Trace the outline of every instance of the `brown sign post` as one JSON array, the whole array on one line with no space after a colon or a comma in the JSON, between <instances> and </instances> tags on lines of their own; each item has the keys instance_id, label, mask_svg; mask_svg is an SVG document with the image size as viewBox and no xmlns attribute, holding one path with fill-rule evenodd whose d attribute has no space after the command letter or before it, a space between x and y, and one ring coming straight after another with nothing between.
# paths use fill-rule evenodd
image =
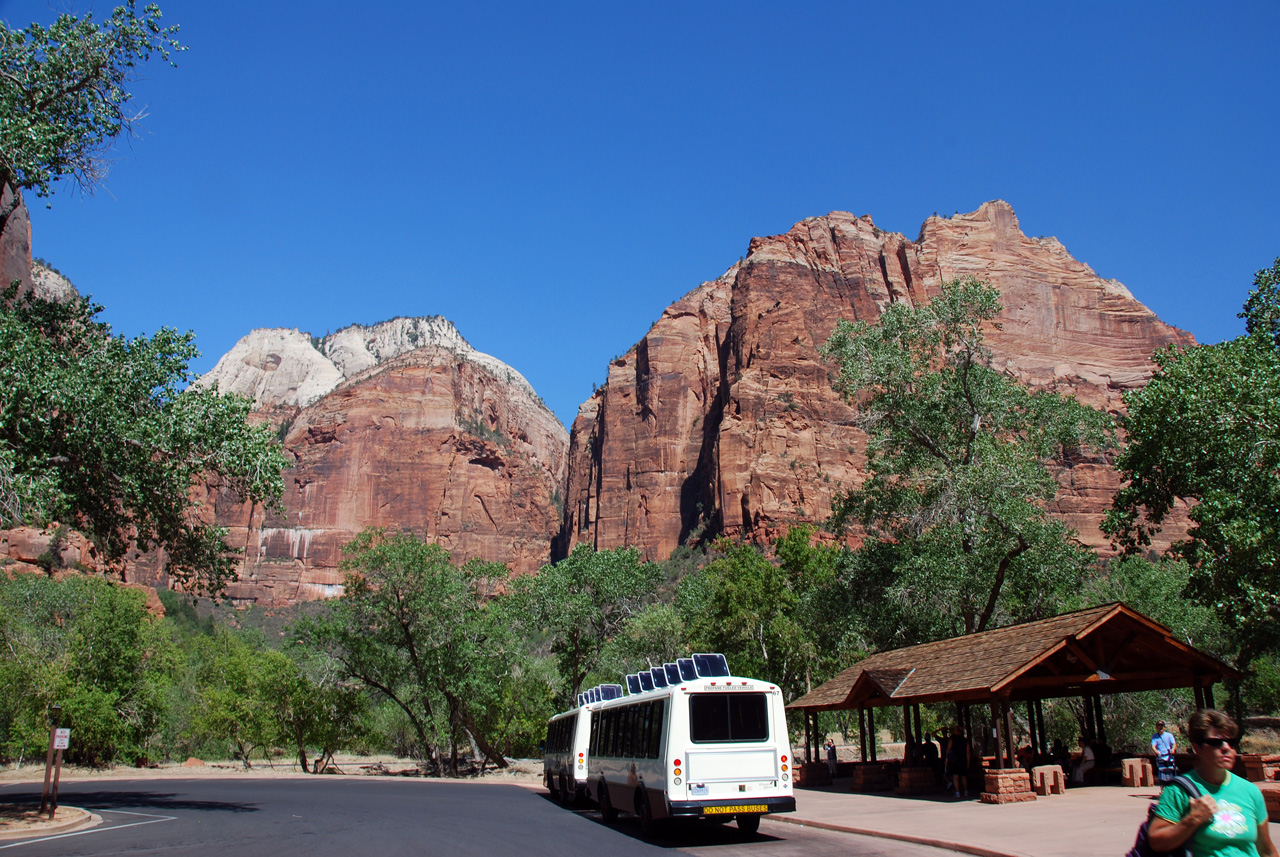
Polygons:
<instances>
[{"instance_id":1,"label":"brown sign post","mask_svg":"<svg viewBox=\"0 0 1280 857\"><path fill-rule=\"evenodd\" d=\"M61 707L56 705L51 707L51 722L41 807L39 811L43 813L48 810L50 819L54 818L57 805L57 788L62 758L62 752L68 745L70 730L59 728L61 712ZM55 776L55 755L57 776ZM51 778L52 780L52 796L51 793Z\"/></svg>"}]
</instances>

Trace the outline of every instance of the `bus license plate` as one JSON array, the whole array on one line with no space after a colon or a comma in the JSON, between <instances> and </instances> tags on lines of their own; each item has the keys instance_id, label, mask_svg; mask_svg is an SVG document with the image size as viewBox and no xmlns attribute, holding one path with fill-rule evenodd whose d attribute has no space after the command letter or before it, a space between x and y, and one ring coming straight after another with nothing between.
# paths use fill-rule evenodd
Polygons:
<instances>
[{"instance_id":1,"label":"bus license plate","mask_svg":"<svg viewBox=\"0 0 1280 857\"><path fill-rule=\"evenodd\" d=\"M734 814L746 812L767 812L767 806L763 805L740 805L736 806L709 806L703 808L703 815L720 814Z\"/></svg>"}]
</instances>

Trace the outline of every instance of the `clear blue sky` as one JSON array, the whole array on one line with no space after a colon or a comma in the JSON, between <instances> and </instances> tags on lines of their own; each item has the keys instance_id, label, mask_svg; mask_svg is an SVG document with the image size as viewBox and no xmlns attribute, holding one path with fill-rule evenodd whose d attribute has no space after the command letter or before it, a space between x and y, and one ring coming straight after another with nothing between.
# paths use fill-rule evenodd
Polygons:
<instances>
[{"instance_id":1,"label":"clear blue sky","mask_svg":"<svg viewBox=\"0 0 1280 857\"><path fill-rule=\"evenodd\" d=\"M149 111L141 136L121 147L105 188L89 199L62 190L49 211L34 205L34 249L100 302L117 331L134 335L166 325L197 332L202 372L253 327L293 326L316 334L400 315L445 315L474 346L521 370L567 426L616 355L625 352L672 301L745 255L751 236L781 233L802 218L846 209L913 238L929 214L968 211L995 197L1010 201L1030 235L1054 235L1102 276L1117 278L1166 320L1209 342L1232 337L1254 272L1280 255L1280 65L1276 53L1280 3L1119 3L886 3L369 3L160 0L189 48L174 70L152 62L134 89ZM0 0L0 18L18 27L68 8L108 13L111 2L68 6L67 0Z\"/></svg>"}]
</instances>

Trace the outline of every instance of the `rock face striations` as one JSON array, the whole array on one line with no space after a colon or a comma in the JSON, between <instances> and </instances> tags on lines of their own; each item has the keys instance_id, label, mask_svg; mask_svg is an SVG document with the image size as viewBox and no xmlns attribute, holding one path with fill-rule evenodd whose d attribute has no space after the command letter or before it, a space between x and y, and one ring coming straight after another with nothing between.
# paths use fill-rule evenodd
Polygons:
<instances>
[{"instance_id":1,"label":"rock face striations","mask_svg":"<svg viewBox=\"0 0 1280 857\"><path fill-rule=\"evenodd\" d=\"M1102 279L1053 239L1024 236L1010 206L997 200L970 214L926 219L916 240L879 230L869 218L838 212L801 222L784 235L753 239L747 256L719 279L703 284L667 309L644 338L609 367L608 381L581 408L572 428L565 519L555 550L561 556L581 541L603 549L633 543L660 560L692 534L720 532L765 541L793 522L825 520L835 491L859 484L865 473L865 436L852 426L854 413L832 388L833 367L817 353L840 318L875 321L888 302L926 303L945 281L972 274L1000 289L1003 303L1002 328L988 335L998 365L1033 387L1054 386L1092 405L1118 412L1123 391L1143 384L1152 374L1151 351L1171 343L1193 344L1190 335L1164 324L1116 281ZM1054 509L1093 547L1107 546L1097 526L1120 481L1105 461L1064 466Z\"/></svg>"},{"instance_id":2,"label":"rock face striations","mask_svg":"<svg viewBox=\"0 0 1280 857\"><path fill-rule=\"evenodd\" d=\"M242 339L200 382L254 397L257 415L277 425L293 467L285 472L284 515L248 508L229 496L213 498L217 522L231 529L230 543L246 549L240 578L227 592L232 598L279 604L335 595L341 591L341 546L368 525L405 529L444 545L460 561L475 557L508 563L517 572L531 572L550 559L550 543L561 522L560 493L566 474L568 433L518 372L496 359L475 351L444 319L400 318L369 327L354 326L317 340L295 330L257 330ZM159 577L159 570L140 568L143 577Z\"/></svg>"},{"instance_id":3,"label":"rock face striations","mask_svg":"<svg viewBox=\"0 0 1280 857\"><path fill-rule=\"evenodd\" d=\"M245 549L239 579L228 592L235 599L281 604L339 594L341 547L368 525L406 529L445 546L459 561L479 556L528 573L584 542L603 549L632 544L659 561L691 537L722 533L765 542L794 522L823 522L836 492L859 484L866 471L865 442L850 407L832 388L833 368L818 352L840 318L875 321L890 302L926 303L946 281L972 274L1000 289L1004 306L1000 327L988 335L998 365L1030 386L1069 392L1092 405L1119 412L1123 392L1143 384L1152 374L1151 352L1170 343L1191 345L1192 337L1161 322L1119 283L1101 278L1051 238L1027 238L1008 204L992 201L971 214L926 219L916 240L879 230L869 218L838 212L801 222L784 235L753 239L747 256L718 279L702 284L667 309L639 343L610 365L607 383L582 405L570 435L515 369L475 350L442 318L401 318L371 326L353 326L319 339L290 329L255 330L240 341L199 383L253 397L256 417L276 427L294 466L285 473L284 513L247 507L229 495L206 497L205 513L231 530L230 542ZM1070 461L1057 470L1061 488L1051 510L1078 530L1086 544L1106 549L1098 525L1120 481L1107 461ZM3 234L3 270L25 273L24 284L55 295L64 283L53 271L31 264L27 220L18 217ZM163 556L140 557L130 577L163 584ZM0 555L27 556L36 542L22 533L0 542ZM1166 526L1166 544L1186 523L1175 519Z\"/></svg>"}]
</instances>

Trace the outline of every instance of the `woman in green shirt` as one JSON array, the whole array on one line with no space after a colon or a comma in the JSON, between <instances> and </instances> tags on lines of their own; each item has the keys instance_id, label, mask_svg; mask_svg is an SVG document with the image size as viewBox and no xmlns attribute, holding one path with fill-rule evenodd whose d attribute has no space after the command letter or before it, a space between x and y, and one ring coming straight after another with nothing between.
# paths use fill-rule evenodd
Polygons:
<instances>
[{"instance_id":1,"label":"woman in green shirt","mask_svg":"<svg viewBox=\"0 0 1280 857\"><path fill-rule=\"evenodd\" d=\"M1194 857L1280 857L1270 839L1264 798L1256 785L1231 774L1238 748L1239 727L1227 714L1214 710L1200 710L1190 718L1188 734L1196 759L1195 771L1187 775L1201 790L1202 796L1193 800L1180 785L1168 785L1162 793L1148 831L1149 843L1155 851L1168 852L1189 845Z\"/></svg>"}]
</instances>

